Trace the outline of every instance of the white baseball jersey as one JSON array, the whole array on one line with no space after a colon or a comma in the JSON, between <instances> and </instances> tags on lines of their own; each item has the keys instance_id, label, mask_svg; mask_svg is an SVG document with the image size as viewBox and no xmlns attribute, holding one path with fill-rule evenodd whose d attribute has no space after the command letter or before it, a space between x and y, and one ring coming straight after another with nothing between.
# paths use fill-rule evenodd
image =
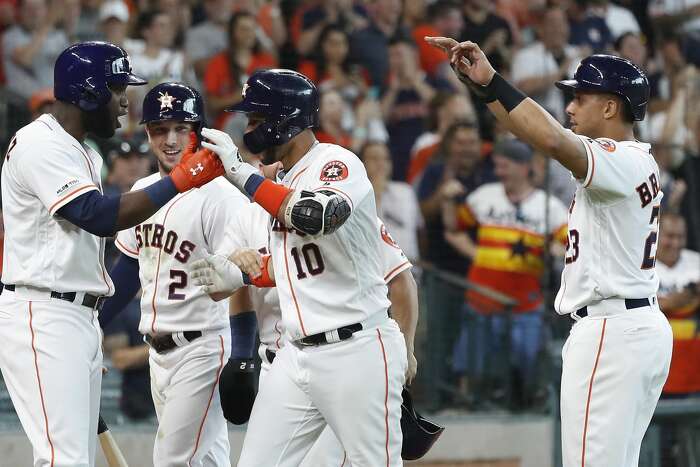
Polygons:
<instances>
[{"instance_id":1,"label":"white baseball jersey","mask_svg":"<svg viewBox=\"0 0 700 467\"><path fill-rule=\"evenodd\" d=\"M229 244L234 245L234 250L240 248L252 248L263 254L269 254L269 232L271 216L261 207L254 202L242 208L241 215L236 216L227 232L231 237ZM263 288L249 287L249 292L253 307L257 315L260 342L274 349L279 349L284 343L282 339L283 332L279 302L276 288ZM384 279L387 284L397 275L412 266L399 246L387 231L381 220L377 217L377 227L376 232L382 240L380 246L383 263Z\"/></svg>"},{"instance_id":2,"label":"white baseball jersey","mask_svg":"<svg viewBox=\"0 0 700 467\"><path fill-rule=\"evenodd\" d=\"M139 274L142 287L140 332L144 334L181 332L179 331L218 329L228 325L228 301L214 302L197 286L188 280L188 263L215 253L227 254L232 250L226 241L225 228L248 201L242 194L223 179L219 178L201 187L177 195L146 221L132 228L119 232L115 244L123 253L139 261ZM138 190L153 184L162 177L158 172L136 182L132 190Z\"/></svg>"},{"instance_id":3,"label":"white baseball jersey","mask_svg":"<svg viewBox=\"0 0 700 467\"><path fill-rule=\"evenodd\" d=\"M616 141L606 138L592 139L577 135L585 147L588 159L588 169L585 179L579 183L569 210L567 251L560 289L555 302L556 311L561 314L571 313L582 307L607 298L645 298L656 294L659 282L655 267L655 258L661 200L663 196L659 183L659 169L650 151L650 145L636 141Z\"/></svg>"},{"instance_id":4,"label":"white baseball jersey","mask_svg":"<svg viewBox=\"0 0 700 467\"><path fill-rule=\"evenodd\" d=\"M9 146L2 169L2 203L5 228L2 281L7 284L31 286L61 292L85 292L97 295L113 295L114 287L104 264L105 239L96 236L55 215L57 210L79 196L92 190L102 191L100 175L103 161L98 153L69 135L51 115L45 114L18 131Z\"/></svg>"},{"instance_id":5,"label":"white baseball jersey","mask_svg":"<svg viewBox=\"0 0 700 467\"><path fill-rule=\"evenodd\" d=\"M381 240L376 234L376 210L374 194L363 164L354 154L337 145L318 143L283 176L282 184L294 190L320 191L327 190L344 197L351 209L351 214L344 224L332 234L313 237L284 226L275 218L270 232L270 248L275 271L276 285L282 310L283 326L293 340L361 321L389 307L379 245Z\"/></svg>"}]
</instances>

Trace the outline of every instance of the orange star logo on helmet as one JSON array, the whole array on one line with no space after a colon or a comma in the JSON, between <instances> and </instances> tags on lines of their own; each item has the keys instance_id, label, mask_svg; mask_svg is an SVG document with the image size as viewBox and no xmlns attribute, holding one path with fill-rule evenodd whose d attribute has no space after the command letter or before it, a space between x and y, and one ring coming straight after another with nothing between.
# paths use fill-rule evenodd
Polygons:
<instances>
[{"instance_id":1,"label":"orange star logo on helmet","mask_svg":"<svg viewBox=\"0 0 700 467\"><path fill-rule=\"evenodd\" d=\"M160 109L163 110L167 108L172 109L173 109L173 102L176 100L174 96L170 96L167 92L167 91L164 93L159 93L158 101L160 102Z\"/></svg>"}]
</instances>

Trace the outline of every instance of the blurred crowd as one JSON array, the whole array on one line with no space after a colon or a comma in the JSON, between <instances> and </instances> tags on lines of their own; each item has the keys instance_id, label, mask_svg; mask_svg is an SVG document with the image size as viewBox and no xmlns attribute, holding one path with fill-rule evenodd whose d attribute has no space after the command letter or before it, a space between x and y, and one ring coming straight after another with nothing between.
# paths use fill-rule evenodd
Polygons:
<instances>
[{"instance_id":1,"label":"blurred crowd","mask_svg":"<svg viewBox=\"0 0 700 467\"><path fill-rule=\"evenodd\" d=\"M450 307L428 310L446 342L445 368L439 375L451 388L448 403L469 408L484 406L501 384L490 375L492 357L506 347L510 356L505 364L520 388L514 409L535 406L542 389L537 377L544 342L569 324L552 326L550 301L556 291L566 243L566 216L575 184L568 171L510 136L453 75L445 54L427 45L422 37L439 35L478 42L497 70L566 125L566 98L553 83L572 76L581 58L596 52L622 55L646 71L652 88L646 119L636 126L637 139L650 143L661 170L664 208L657 257L661 279L660 302L674 325L677 347L666 393L671 397L700 392L700 344L696 329L696 313L700 300L700 255L691 249L700 247L700 215L696 157L700 152L700 107L692 105L700 96L700 1L648 0L296 0L0 0L0 143L6 144L15 129L51 108L54 59L69 43L87 40L106 40L123 46L131 56L134 72L149 79L149 86L129 88L130 110L117 137L110 141L93 141L105 158L104 191L128 191L134 181L156 170L140 123L141 100L149 88L163 81L181 81L197 87L205 97L208 125L225 130L240 142L246 118L224 110L240 100L244 82L256 69L278 67L298 69L316 83L321 93L319 140L348 147L363 160L374 188L379 215L411 261L465 278L466 290L452 289ZM144 348L127 323L121 331L124 351L111 357L118 367L144 375ZM137 304L127 319L139 321Z\"/></svg>"}]
</instances>

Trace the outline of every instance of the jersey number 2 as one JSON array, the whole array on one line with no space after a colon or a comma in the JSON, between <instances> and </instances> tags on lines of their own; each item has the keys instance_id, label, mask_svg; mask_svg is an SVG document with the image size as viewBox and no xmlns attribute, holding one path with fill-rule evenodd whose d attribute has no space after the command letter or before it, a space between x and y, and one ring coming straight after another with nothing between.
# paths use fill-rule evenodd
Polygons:
<instances>
[{"instance_id":1,"label":"jersey number 2","mask_svg":"<svg viewBox=\"0 0 700 467\"><path fill-rule=\"evenodd\" d=\"M306 269L310 275L314 276L324 272L325 266L319 247L313 243L303 245L300 250L296 247L291 249L291 254L294 260L297 271L297 279L303 279L307 277L302 264L302 256L306 267Z\"/></svg>"},{"instance_id":2,"label":"jersey number 2","mask_svg":"<svg viewBox=\"0 0 700 467\"><path fill-rule=\"evenodd\" d=\"M172 269L174 270L170 270L170 278L174 280L172 280L169 285L169 289L168 300L184 300L186 296L184 293L177 293L176 290L185 288L187 285L187 281L188 277L186 272L181 270L176 270Z\"/></svg>"}]
</instances>

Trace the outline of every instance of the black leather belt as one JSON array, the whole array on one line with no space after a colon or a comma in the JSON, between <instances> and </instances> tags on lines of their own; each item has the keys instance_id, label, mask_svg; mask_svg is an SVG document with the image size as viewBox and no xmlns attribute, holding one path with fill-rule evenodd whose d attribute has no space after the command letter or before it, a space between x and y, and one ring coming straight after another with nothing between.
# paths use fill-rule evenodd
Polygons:
<instances>
[{"instance_id":1,"label":"black leather belt","mask_svg":"<svg viewBox=\"0 0 700 467\"><path fill-rule=\"evenodd\" d=\"M276 352L270 350L266 348L265 353L266 358L268 362L268 363L272 364L276 356Z\"/></svg>"},{"instance_id":2,"label":"black leather belt","mask_svg":"<svg viewBox=\"0 0 700 467\"><path fill-rule=\"evenodd\" d=\"M164 353L178 346L171 334L158 334L154 336L148 334L144 336L146 341L157 353ZM182 334L186 341L190 342L202 336L202 331L185 331Z\"/></svg>"},{"instance_id":3,"label":"black leather belt","mask_svg":"<svg viewBox=\"0 0 700 467\"><path fill-rule=\"evenodd\" d=\"M625 299L625 307L629 310L638 308L643 307L650 306L649 298L639 298L637 299ZM580 318L584 318L584 317L588 316L587 306L584 306L576 311L576 315Z\"/></svg>"},{"instance_id":4,"label":"black leather belt","mask_svg":"<svg viewBox=\"0 0 700 467\"><path fill-rule=\"evenodd\" d=\"M101 310L105 299L105 296L97 296L90 294L84 294L83 301L79 304L94 310ZM51 291L50 296L53 298L59 299L74 303L77 293L75 292L62 292ZM16 286L12 284L4 284L0 283L0 294L5 290L15 292Z\"/></svg>"},{"instance_id":5,"label":"black leather belt","mask_svg":"<svg viewBox=\"0 0 700 467\"><path fill-rule=\"evenodd\" d=\"M295 341L302 345L309 346L321 345L329 343L326 336L326 332L311 335L303 338L297 341ZM341 341L349 339L354 333L363 329L362 324L357 323L338 328L334 331L328 331L331 332L338 332L339 340Z\"/></svg>"}]
</instances>

